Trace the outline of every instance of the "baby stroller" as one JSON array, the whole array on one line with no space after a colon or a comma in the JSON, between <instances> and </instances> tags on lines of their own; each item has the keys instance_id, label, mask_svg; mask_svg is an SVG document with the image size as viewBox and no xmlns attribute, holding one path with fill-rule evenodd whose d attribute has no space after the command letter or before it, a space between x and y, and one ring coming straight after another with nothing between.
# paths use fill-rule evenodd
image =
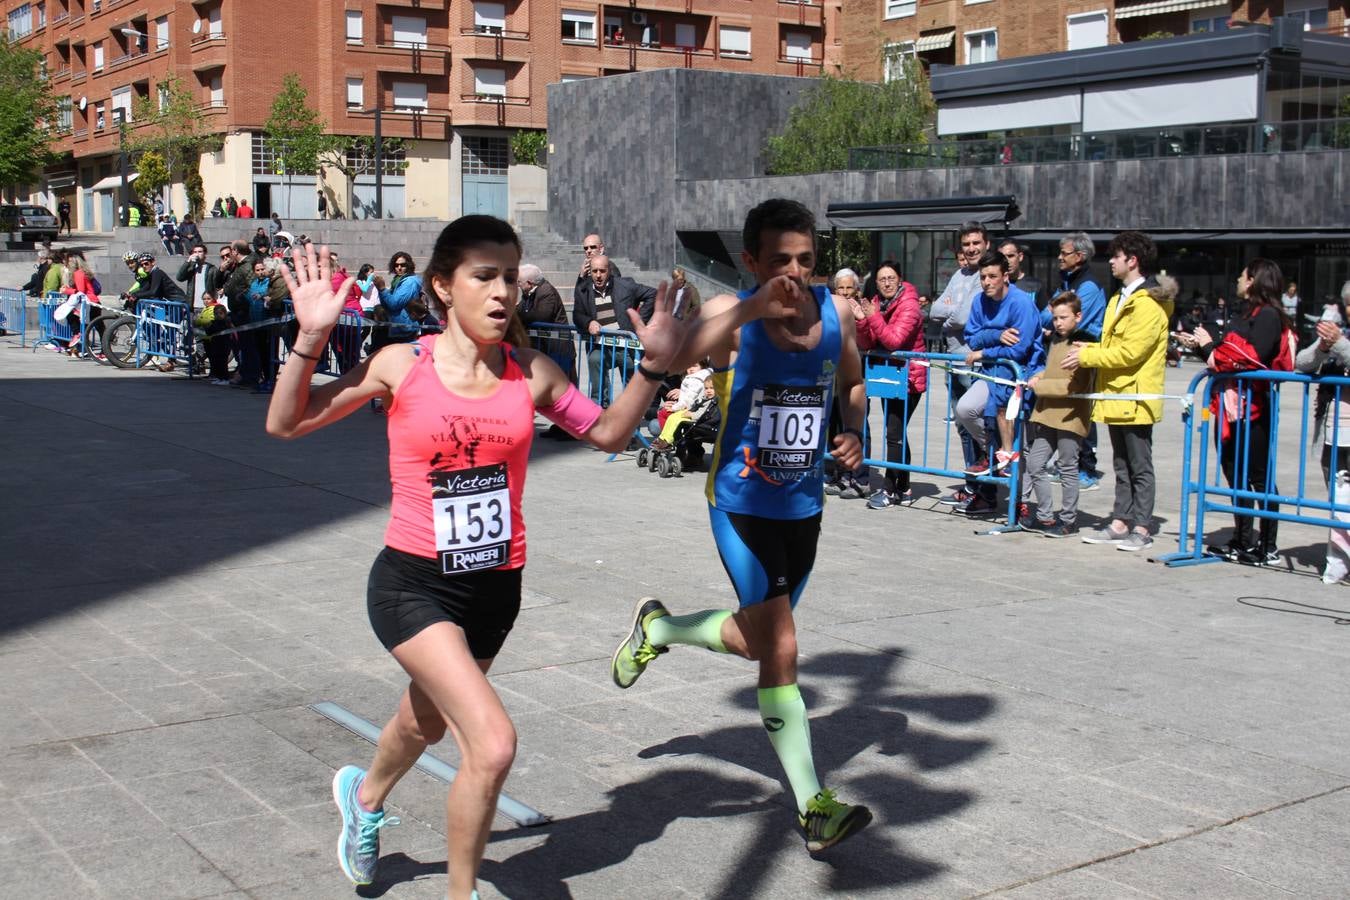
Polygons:
<instances>
[{"instance_id":1,"label":"baby stroller","mask_svg":"<svg viewBox=\"0 0 1350 900\"><path fill-rule=\"evenodd\" d=\"M704 444L714 442L718 436L721 419L720 408L715 396L694 409L702 414L690 421L680 423L669 446L659 449L654 445L650 448L645 447L639 450L637 456L637 465L657 473L662 477L680 477L683 472L701 467L706 455Z\"/></svg>"}]
</instances>

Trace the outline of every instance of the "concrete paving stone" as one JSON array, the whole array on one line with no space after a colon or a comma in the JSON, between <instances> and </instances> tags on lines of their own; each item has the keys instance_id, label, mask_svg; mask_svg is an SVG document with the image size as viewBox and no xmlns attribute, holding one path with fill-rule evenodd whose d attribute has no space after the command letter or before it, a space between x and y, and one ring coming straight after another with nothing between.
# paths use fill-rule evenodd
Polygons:
<instances>
[{"instance_id":1,"label":"concrete paving stone","mask_svg":"<svg viewBox=\"0 0 1350 900\"><path fill-rule=\"evenodd\" d=\"M1232 870L1215 862L1197 859L1185 842L1173 842L1149 848L1124 856L1093 863L1088 872L1157 897L1206 899L1217 897L1235 900L1267 900L1280 897L1294 897L1300 894Z\"/></svg>"},{"instance_id":2,"label":"concrete paving stone","mask_svg":"<svg viewBox=\"0 0 1350 900\"><path fill-rule=\"evenodd\" d=\"M351 886L338 865L334 853L336 833L331 829L318 829L306 819L297 820L289 814L267 813L257 816L200 826L180 832L182 837L235 885L247 891L252 887L304 878L324 887L331 898L350 894Z\"/></svg>"},{"instance_id":3,"label":"concrete paving stone","mask_svg":"<svg viewBox=\"0 0 1350 900\"><path fill-rule=\"evenodd\" d=\"M78 698L57 699L43 704L39 712L43 720L59 738L66 739L82 738L94 735L109 734L151 726L155 722L112 694L100 690Z\"/></svg>"},{"instance_id":4,"label":"concrete paving stone","mask_svg":"<svg viewBox=\"0 0 1350 900\"><path fill-rule=\"evenodd\" d=\"M1239 823L1195 837L1188 849L1199 859L1218 864L1228 870L1306 897L1340 898L1345 896L1345 887L1350 881L1350 863L1339 853L1328 854L1325 848L1312 849L1302 843L1266 833L1246 823Z\"/></svg>"},{"instance_id":5,"label":"concrete paving stone","mask_svg":"<svg viewBox=\"0 0 1350 900\"><path fill-rule=\"evenodd\" d=\"M1260 722L1261 727L1232 738L1231 742L1249 749L1350 778L1350 760L1343 750L1350 740L1350 714L1315 719L1297 724L1272 725L1268 722Z\"/></svg>"},{"instance_id":6,"label":"concrete paving stone","mask_svg":"<svg viewBox=\"0 0 1350 900\"><path fill-rule=\"evenodd\" d=\"M128 688L115 692L119 699L156 725L168 725L224 716L236 709L231 703L194 682L184 681L175 684Z\"/></svg>"},{"instance_id":7,"label":"concrete paving stone","mask_svg":"<svg viewBox=\"0 0 1350 900\"><path fill-rule=\"evenodd\" d=\"M593 676L594 670L600 667L596 664L584 662L565 666L546 666L533 671L494 675L493 683L541 703L549 709L565 709L572 706L604 700L613 691L617 690L607 678L603 683Z\"/></svg>"},{"instance_id":8,"label":"concrete paving stone","mask_svg":"<svg viewBox=\"0 0 1350 900\"><path fill-rule=\"evenodd\" d=\"M197 682L204 689L221 698L223 706L230 713L248 712L271 708L286 708L305 704L312 699L311 692L287 679L268 671L260 671L254 673L203 679Z\"/></svg>"},{"instance_id":9,"label":"concrete paving stone","mask_svg":"<svg viewBox=\"0 0 1350 900\"><path fill-rule=\"evenodd\" d=\"M23 797L16 801L30 818L60 847L67 850L129 839L147 840L169 836L170 832L164 823L152 814L120 785L103 784Z\"/></svg>"},{"instance_id":10,"label":"concrete paving stone","mask_svg":"<svg viewBox=\"0 0 1350 900\"><path fill-rule=\"evenodd\" d=\"M0 853L6 859L39 855L55 850L56 846L43 830L30 820L17 802L10 800L0 800Z\"/></svg>"},{"instance_id":11,"label":"concrete paving stone","mask_svg":"<svg viewBox=\"0 0 1350 900\"><path fill-rule=\"evenodd\" d=\"M1279 792L1263 789L1180 766L1158 759L1149 759L1097 771L1090 778L1146 797L1160 800L1219 819L1231 818L1276 804L1284 798Z\"/></svg>"},{"instance_id":12,"label":"concrete paving stone","mask_svg":"<svg viewBox=\"0 0 1350 900\"><path fill-rule=\"evenodd\" d=\"M0 699L0 749L4 749L51 742L59 739L57 732L33 709L16 699ZM0 784L3 784L3 776L0 776Z\"/></svg>"},{"instance_id":13,"label":"concrete paving stone","mask_svg":"<svg viewBox=\"0 0 1350 900\"><path fill-rule=\"evenodd\" d=\"M29 631L47 648L67 663L128 655L135 652L135 648L113 634L105 627L82 618L80 627L61 627L59 623L52 622L30 627Z\"/></svg>"},{"instance_id":14,"label":"concrete paving stone","mask_svg":"<svg viewBox=\"0 0 1350 900\"><path fill-rule=\"evenodd\" d=\"M1280 837L1314 850L1328 848L1333 853L1337 852L1334 846L1341 843L1350 807L1350 787L1343 787L1333 793L1290 804L1267 811L1245 820L1244 824L1265 834Z\"/></svg>"},{"instance_id":15,"label":"concrete paving stone","mask_svg":"<svg viewBox=\"0 0 1350 900\"><path fill-rule=\"evenodd\" d=\"M181 682L180 675L144 653L137 653L132 655L77 662L73 664L73 668L93 681L106 691L113 693L132 688L156 687Z\"/></svg>"},{"instance_id":16,"label":"concrete paving stone","mask_svg":"<svg viewBox=\"0 0 1350 900\"><path fill-rule=\"evenodd\" d=\"M151 651L157 660L182 676L197 680L233 675L247 675L266 671L264 667L237 652L217 642L201 638L195 638L173 647L162 646Z\"/></svg>"},{"instance_id":17,"label":"concrete paving stone","mask_svg":"<svg viewBox=\"0 0 1350 900\"><path fill-rule=\"evenodd\" d=\"M1162 898L1176 896L1169 892L1158 894L1151 893L1134 886L1113 881L1090 870L1078 869L1058 874L1021 886L995 892L992 896L1014 898L1021 900L1105 900L1137 900L1144 897Z\"/></svg>"},{"instance_id":18,"label":"concrete paving stone","mask_svg":"<svg viewBox=\"0 0 1350 900\"><path fill-rule=\"evenodd\" d=\"M113 778L119 780L190 770L218 764L263 757L285 746L285 740L262 726L248 716L238 715L89 738L76 742L80 750Z\"/></svg>"},{"instance_id":19,"label":"concrete paving stone","mask_svg":"<svg viewBox=\"0 0 1350 900\"><path fill-rule=\"evenodd\" d=\"M191 627L197 634L231 648L246 642L277 638L285 636L285 631L253 614L245 612L230 604L229 610L223 614L192 622Z\"/></svg>"},{"instance_id":20,"label":"concrete paving stone","mask_svg":"<svg viewBox=\"0 0 1350 900\"><path fill-rule=\"evenodd\" d=\"M209 862L176 835L160 839L125 841L84 848L74 855L77 867L106 896L112 898L152 898L167 900L197 900L233 891L234 885Z\"/></svg>"},{"instance_id":21,"label":"concrete paving stone","mask_svg":"<svg viewBox=\"0 0 1350 900\"><path fill-rule=\"evenodd\" d=\"M5 879L6 890L13 892L12 896L21 897L25 900L70 900L74 898L98 898L106 896L76 868L69 855L63 851L8 857L6 861L7 871Z\"/></svg>"},{"instance_id":22,"label":"concrete paving stone","mask_svg":"<svg viewBox=\"0 0 1350 900\"><path fill-rule=\"evenodd\" d=\"M335 769L295 745L278 746L266 756L246 761L218 763L215 770L272 810L284 812L299 807L309 806L330 796L330 785ZM373 746L354 738L362 746L373 750Z\"/></svg>"},{"instance_id":23,"label":"concrete paving stone","mask_svg":"<svg viewBox=\"0 0 1350 900\"><path fill-rule=\"evenodd\" d=\"M227 820L262 814L269 809L214 767L126 780L123 785L157 816L176 830Z\"/></svg>"},{"instance_id":24,"label":"concrete paving stone","mask_svg":"<svg viewBox=\"0 0 1350 900\"><path fill-rule=\"evenodd\" d=\"M108 774L70 742L60 741L12 748L0 755L0 795L11 798L29 796L83 787L108 784L110 779Z\"/></svg>"}]
</instances>

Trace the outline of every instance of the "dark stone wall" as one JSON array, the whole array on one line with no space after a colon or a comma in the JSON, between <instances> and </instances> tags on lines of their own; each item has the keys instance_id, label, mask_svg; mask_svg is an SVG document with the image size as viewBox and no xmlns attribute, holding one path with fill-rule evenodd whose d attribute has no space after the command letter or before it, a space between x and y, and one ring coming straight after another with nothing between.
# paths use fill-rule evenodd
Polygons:
<instances>
[{"instance_id":1,"label":"dark stone wall","mask_svg":"<svg viewBox=\"0 0 1350 900\"><path fill-rule=\"evenodd\" d=\"M555 150L549 157L549 229L576 242L593 230L601 234L610 250L653 270L668 267L674 262L676 220L680 180L750 177L764 172L762 147L767 136L780 128L799 93L814 82L810 79L677 69L667 69L549 85L548 90L549 139Z\"/></svg>"},{"instance_id":2,"label":"dark stone wall","mask_svg":"<svg viewBox=\"0 0 1350 900\"><path fill-rule=\"evenodd\" d=\"M980 195L1015 194L1023 215L1013 224L1020 230L1139 230L1344 229L1350 226L1350 151L1316 151L1258 155L1243 155L870 172L842 172L813 175L680 182L676 229L690 231L739 230L745 211L770 196L789 196L808 204L822 219L830 202L936 198Z\"/></svg>"}]
</instances>

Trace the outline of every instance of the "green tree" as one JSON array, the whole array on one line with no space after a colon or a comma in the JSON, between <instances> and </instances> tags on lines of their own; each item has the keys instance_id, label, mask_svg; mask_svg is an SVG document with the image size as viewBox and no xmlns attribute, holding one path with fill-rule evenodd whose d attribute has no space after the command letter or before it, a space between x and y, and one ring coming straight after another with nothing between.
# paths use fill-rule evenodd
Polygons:
<instances>
[{"instance_id":1,"label":"green tree","mask_svg":"<svg viewBox=\"0 0 1350 900\"><path fill-rule=\"evenodd\" d=\"M547 158L542 155L548 144L547 131L521 129L516 131L511 138L511 148L513 157L517 163L536 165L545 165L539 160Z\"/></svg>"},{"instance_id":2,"label":"green tree","mask_svg":"<svg viewBox=\"0 0 1350 900\"><path fill-rule=\"evenodd\" d=\"M150 198L160 193L164 187L172 182L172 175L162 155L158 152L153 150L142 153L137 163L138 178L135 186L137 192L141 197Z\"/></svg>"},{"instance_id":3,"label":"green tree","mask_svg":"<svg viewBox=\"0 0 1350 900\"><path fill-rule=\"evenodd\" d=\"M58 121L58 102L51 92L49 82L40 74L43 54L37 50L21 47L0 34L0 188L12 193L18 186L32 182L43 167L55 158L51 147Z\"/></svg>"},{"instance_id":4,"label":"green tree","mask_svg":"<svg viewBox=\"0 0 1350 900\"><path fill-rule=\"evenodd\" d=\"M311 175L317 173L321 159L342 143L342 139L326 134L326 124L318 112L308 104L308 94L297 73L291 72L284 75L282 87L274 99L269 117L266 122L264 140L275 156L281 173L286 176L287 192L286 215L290 216L290 199L293 175Z\"/></svg>"},{"instance_id":5,"label":"green tree","mask_svg":"<svg viewBox=\"0 0 1350 900\"><path fill-rule=\"evenodd\" d=\"M346 177L347 190L345 216L354 217L353 204L353 192L355 179L361 175L374 172L375 164L375 140L373 136L357 136L353 137L333 137L318 157L319 165L339 171ZM393 155L407 150L405 142L399 138L382 138L382 151L386 161ZM406 159L401 167L406 170ZM390 163L386 162L386 173Z\"/></svg>"},{"instance_id":6,"label":"green tree","mask_svg":"<svg viewBox=\"0 0 1350 900\"><path fill-rule=\"evenodd\" d=\"M910 56L901 61L902 75L881 85L825 74L804 95L790 113L783 132L768 138L765 148L768 174L803 174L847 169L849 149L853 147L916 143L924 140L925 130L931 125L935 107L922 67Z\"/></svg>"},{"instance_id":7,"label":"green tree","mask_svg":"<svg viewBox=\"0 0 1350 900\"><path fill-rule=\"evenodd\" d=\"M199 218L203 213L204 199L201 185L200 160L203 153L219 150L223 140L220 134L212 132L192 92L178 75L170 75L158 84L156 95L138 99L133 108L133 122L141 126L128 134L128 149L133 155L152 152L158 155L170 174L167 184L178 180L184 184L188 195L188 211Z\"/></svg>"}]
</instances>

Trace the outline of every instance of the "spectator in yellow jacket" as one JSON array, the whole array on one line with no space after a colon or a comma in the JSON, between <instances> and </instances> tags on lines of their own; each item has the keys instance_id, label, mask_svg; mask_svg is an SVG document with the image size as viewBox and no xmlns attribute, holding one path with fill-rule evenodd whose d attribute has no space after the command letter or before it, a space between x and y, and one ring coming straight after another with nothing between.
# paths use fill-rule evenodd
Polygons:
<instances>
[{"instance_id":1,"label":"spectator in yellow jacket","mask_svg":"<svg viewBox=\"0 0 1350 900\"><path fill-rule=\"evenodd\" d=\"M1115 545L1121 551L1140 551L1152 546L1151 530L1156 487L1151 445L1153 425L1162 417L1162 399L1139 399L1139 395L1163 394L1171 300L1160 303L1145 285L1157 262L1156 243L1140 232L1128 231L1118 234L1108 248L1112 273L1123 285L1107 304L1100 343L1079 345L1070 350L1061 366L1071 372L1080 366L1097 369L1098 390L1105 395L1117 394L1119 398L1106 397L1097 401L1092 418L1107 425L1113 449L1115 486L1112 521L1105 527L1083 534L1084 543Z\"/></svg>"}]
</instances>

